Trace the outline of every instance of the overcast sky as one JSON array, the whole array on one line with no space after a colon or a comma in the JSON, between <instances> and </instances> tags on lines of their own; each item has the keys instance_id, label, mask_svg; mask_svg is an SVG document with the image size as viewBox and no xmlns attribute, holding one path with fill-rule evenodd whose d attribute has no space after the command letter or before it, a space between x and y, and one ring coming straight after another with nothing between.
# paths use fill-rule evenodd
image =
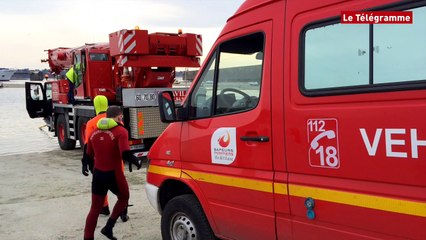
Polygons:
<instances>
[{"instance_id":1,"label":"overcast sky","mask_svg":"<svg viewBox=\"0 0 426 240\"><path fill-rule=\"evenodd\" d=\"M203 34L203 53L206 55L229 17L235 12L244 0L0 0L0 67L40 69L48 68L48 63L41 63L40 59L48 58L45 50L60 47L77 47L85 43L108 42L108 34L123 29L132 29L137 26L150 32L176 32L180 27L184 32Z\"/></svg>"}]
</instances>

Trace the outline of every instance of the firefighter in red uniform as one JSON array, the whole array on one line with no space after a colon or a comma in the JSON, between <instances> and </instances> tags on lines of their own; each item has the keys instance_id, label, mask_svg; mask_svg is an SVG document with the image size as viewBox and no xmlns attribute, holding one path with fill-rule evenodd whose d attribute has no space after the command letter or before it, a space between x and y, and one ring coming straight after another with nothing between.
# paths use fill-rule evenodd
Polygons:
<instances>
[{"instance_id":1,"label":"firefighter in red uniform","mask_svg":"<svg viewBox=\"0 0 426 240\"><path fill-rule=\"evenodd\" d=\"M106 118L100 119L98 123L98 130L95 130L90 137L87 146L87 150L83 159L83 165L87 165L94 160L94 164L92 186L92 204L86 220L86 224L84 232L84 239L94 239L94 233L97 223L98 217L102 209L105 197L109 190L115 194L118 199L108 220L104 228L101 229L101 233L110 239L116 239L113 235L113 228L121 212L128 206L129 192L128 185L122 167L122 159L128 162L130 172L131 170L131 164L135 164L139 170L141 166L141 161L131 153L128 140L128 131L121 125L122 117L122 111L120 107L116 106L110 106L107 111Z\"/></svg>"},{"instance_id":2,"label":"firefighter in red uniform","mask_svg":"<svg viewBox=\"0 0 426 240\"><path fill-rule=\"evenodd\" d=\"M97 95L94 99L94 106L96 114L96 116L88 121L86 125L83 152L86 152L86 149L89 138L94 131L98 129L97 124L99 120L106 117L106 111L108 107L108 100L105 96L101 95ZM107 215L111 214L110 213L108 200L108 196L106 195L104 204L100 214ZM129 218L127 214L127 208L121 213L120 217L124 223L125 222L129 219ZM83 175L88 176L88 170L89 172L87 165L83 164L82 171ZM90 166L90 171L92 171L94 166ZM124 163L123 165L123 172L124 170Z\"/></svg>"},{"instance_id":3,"label":"firefighter in red uniform","mask_svg":"<svg viewBox=\"0 0 426 240\"><path fill-rule=\"evenodd\" d=\"M97 122L101 119L106 117L106 111L108 107L108 100L105 96L101 95L98 95L93 99L96 116L88 121L86 125L83 150L85 152L90 135L97 129ZM104 204L100 214L106 215L110 215L108 200L108 195L107 197L106 195ZM83 164L83 168L82 171L83 175L88 176L88 170L87 166ZM89 167L92 169L92 166Z\"/></svg>"}]
</instances>

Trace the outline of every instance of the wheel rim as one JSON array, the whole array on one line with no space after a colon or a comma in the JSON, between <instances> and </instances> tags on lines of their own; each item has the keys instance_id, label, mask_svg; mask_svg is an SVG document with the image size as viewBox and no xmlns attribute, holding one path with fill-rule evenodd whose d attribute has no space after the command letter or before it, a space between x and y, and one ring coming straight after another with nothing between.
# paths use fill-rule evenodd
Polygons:
<instances>
[{"instance_id":1,"label":"wheel rim","mask_svg":"<svg viewBox=\"0 0 426 240\"><path fill-rule=\"evenodd\" d=\"M191 219L183 213L176 213L172 219L170 232L173 240L194 240L198 239L196 229Z\"/></svg>"},{"instance_id":2,"label":"wheel rim","mask_svg":"<svg viewBox=\"0 0 426 240\"><path fill-rule=\"evenodd\" d=\"M59 137L58 135L60 141L63 142L64 142L65 138L65 130L63 125L61 124L59 124L58 129L58 133Z\"/></svg>"}]
</instances>

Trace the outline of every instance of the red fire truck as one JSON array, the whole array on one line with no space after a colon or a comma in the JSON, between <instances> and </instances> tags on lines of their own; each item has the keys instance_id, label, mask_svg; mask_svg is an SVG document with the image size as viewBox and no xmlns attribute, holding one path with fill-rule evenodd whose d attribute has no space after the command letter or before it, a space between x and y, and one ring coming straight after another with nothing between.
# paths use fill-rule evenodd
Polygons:
<instances>
[{"instance_id":1,"label":"red fire truck","mask_svg":"<svg viewBox=\"0 0 426 240\"><path fill-rule=\"evenodd\" d=\"M158 100L163 121L172 122L153 145L149 154L146 191L151 204L162 214L161 225L163 239L327 239L426 239L426 1L376 0L349 1L333 0L311 1L247 0L228 21L211 50L180 107L175 109L172 92L162 92ZM358 20L364 24L343 24L342 11L351 11L346 19ZM378 24L374 21L406 20L405 24Z\"/></svg>"},{"instance_id":2,"label":"red fire truck","mask_svg":"<svg viewBox=\"0 0 426 240\"><path fill-rule=\"evenodd\" d=\"M57 74L57 79L43 83L26 82L26 100L27 110L31 118L43 117L51 131L55 132L61 149L67 150L75 148L76 140L83 142L86 122L95 115L92 99L97 95L105 95L108 99L110 105L118 105L123 107L124 115L124 124L129 131L131 149L139 152L139 156L145 155L154 141L167 125L160 121L157 98L157 92L168 89L172 90L177 98L182 99L188 89L182 88L172 88L176 73L175 67L199 67L199 58L202 54L202 44L201 35L191 34L153 33L149 34L147 30L122 30L109 34L109 43L86 44L76 48L57 48L47 50L48 58L42 61L48 62L52 73ZM68 96L70 85L63 74L72 66L78 76L74 87L74 103Z\"/></svg>"}]
</instances>

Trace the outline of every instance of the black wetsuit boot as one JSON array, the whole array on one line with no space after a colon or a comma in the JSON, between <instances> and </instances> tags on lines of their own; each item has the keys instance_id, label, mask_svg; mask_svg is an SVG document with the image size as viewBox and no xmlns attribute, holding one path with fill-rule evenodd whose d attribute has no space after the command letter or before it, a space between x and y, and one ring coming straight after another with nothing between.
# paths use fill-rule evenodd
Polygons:
<instances>
[{"instance_id":1,"label":"black wetsuit boot","mask_svg":"<svg viewBox=\"0 0 426 240\"><path fill-rule=\"evenodd\" d=\"M107 237L109 239L116 240L118 239L113 236L113 228L116 222L116 220L111 220L113 219L109 218L105 226L101 229L101 233Z\"/></svg>"},{"instance_id":2,"label":"black wetsuit boot","mask_svg":"<svg viewBox=\"0 0 426 240\"><path fill-rule=\"evenodd\" d=\"M108 206L104 206L101 211L100 214L108 216L110 213L109 207Z\"/></svg>"},{"instance_id":3,"label":"black wetsuit boot","mask_svg":"<svg viewBox=\"0 0 426 240\"><path fill-rule=\"evenodd\" d=\"M126 207L120 215L120 217L123 222L127 222L129 219L129 217L127 213L128 213L128 207Z\"/></svg>"}]
</instances>

